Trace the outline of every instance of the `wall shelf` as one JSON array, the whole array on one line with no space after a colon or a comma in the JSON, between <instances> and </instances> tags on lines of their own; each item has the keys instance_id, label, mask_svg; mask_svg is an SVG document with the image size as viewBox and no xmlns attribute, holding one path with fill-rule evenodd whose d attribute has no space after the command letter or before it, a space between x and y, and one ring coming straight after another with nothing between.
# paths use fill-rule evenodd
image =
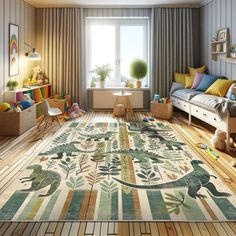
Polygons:
<instances>
[{"instance_id":1,"label":"wall shelf","mask_svg":"<svg viewBox=\"0 0 236 236\"><path fill-rule=\"evenodd\" d=\"M225 40L221 40L213 41L211 43L211 59L217 62L218 56L223 55L225 55L226 58L229 58L230 54L230 50L229 43L230 43L229 38L229 30L228 28L224 29L223 30L225 30ZM222 31L222 30L218 30L217 35L218 39L219 37L219 32Z\"/></svg>"},{"instance_id":2,"label":"wall shelf","mask_svg":"<svg viewBox=\"0 0 236 236\"><path fill-rule=\"evenodd\" d=\"M228 63L235 64L236 64L236 59L230 58L222 58L222 60Z\"/></svg>"}]
</instances>

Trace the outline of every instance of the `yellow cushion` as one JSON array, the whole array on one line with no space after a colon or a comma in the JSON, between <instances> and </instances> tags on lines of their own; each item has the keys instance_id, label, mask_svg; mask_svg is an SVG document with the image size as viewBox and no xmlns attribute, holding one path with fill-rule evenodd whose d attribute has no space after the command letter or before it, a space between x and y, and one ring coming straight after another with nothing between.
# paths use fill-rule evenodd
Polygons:
<instances>
[{"instance_id":1,"label":"yellow cushion","mask_svg":"<svg viewBox=\"0 0 236 236\"><path fill-rule=\"evenodd\" d=\"M206 69L206 68L205 64L204 66L197 68L195 68L189 67L189 74L193 76L195 76L196 73L200 73L204 74Z\"/></svg>"},{"instance_id":2,"label":"yellow cushion","mask_svg":"<svg viewBox=\"0 0 236 236\"><path fill-rule=\"evenodd\" d=\"M208 94L214 95L222 97L224 97L231 86L234 82L233 80L232 80L219 79L217 80L209 87L205 93Z\"/></svg>"},{"instance_id":3,"label":"yellow cushion","mask_svg":"<svg viewBox=\"0 0 236 236\"><path fill-rule=\"evenodd\" d=\"M185 76L189 74L184 74L175 72L175 80L174 78L175 82L180 83L184 85L185 85Z\"/></svg>"},{"instance_id":4,"label":"yellow cushion","mask_svg":"<svg viewBox=\"0 0 236 236\"><path fill-rule=\"evenodd\" d=\"M195 76L191 75L186 75L185 78L185 88L191 88L193 83L194 79Z\"/></svg>"}]
</instances>

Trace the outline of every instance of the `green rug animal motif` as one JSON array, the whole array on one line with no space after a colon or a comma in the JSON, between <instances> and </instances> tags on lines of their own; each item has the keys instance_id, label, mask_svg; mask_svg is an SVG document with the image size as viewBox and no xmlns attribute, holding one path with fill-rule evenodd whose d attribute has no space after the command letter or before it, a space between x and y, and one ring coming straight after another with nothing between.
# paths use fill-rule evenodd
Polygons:
<instances>
[{"instance_id":1,"label":"green rug animal motif","mask_svg":"<svg viewBox=\"0 0 236 236\"><path fill-rule=\"evenodd\" d=\"M43 148L39 153L32 153L32 161L19 174L16 178L0 195L0 220L23 221L94 220L102 221L115 220L142 220L149 221L153 220L178 221L230 221L236 220L236 198L234 193L201 161L197 155L184 141L172 126L155 120L151 124L137 123L82 123L75 121L68 122Z\"/></svg>"},{"instance_id":2,"label":"green rug animal motif","mask_svg":"<svg viewBox=\"0 0 236 236\"><path fill-rule=\"evenodd\" d=\"M185 176L175 181L170 182L162 184L152 185L140 185L129 183L123 181L113 177L113 179L117 181L126 186L131 187L137 189L151 189L155 190L159 189L178 188L187 187L187 193L190 197L195 199L198 198L207 198L207 196L202 194L199 194L198 191L203 187L204 187L209 190L210 193L215 197L228 197L232 195L230 193L222 192L218 192L214 184L210 182L211 175L204 169L199 166L199 164L205 164L201 161L197 160L190 161L193 168L193 171Z\"/></svg>"},{"instance_id":3,"label":"green rug animal motif","mask_svg":"<svg viewBox=\"0 0 236 236\"><path fill-rule=\"evenodd\" d=\"M28 177L26 177L20 178L22 184L23 183L31 181L32 183L31 187L28 189L22 189L21 191L31 192L33 191L37 191L44 188L48 186L50 186L50 188L46 194L39 194L38 197L44 197L49 196L54 193L60 184L61 182L61 177L57 172L45 170L42 170L42 167L39 165L35 165L25 168L31 170L33 170L32 174Z\"/></svg>"},{"instance_id":4,"label":"green rug animal motif","mask_svg":"<svg viewBox=\"0 0 236 236\"><path fill-rule=\"evenodd\" d=\"M53 148L49 150L44 153L40 153L39 155L41 156L48 155L56 154L57 156L58 157L53 157L50 159L62 159L64 153L68 156L73 157L71 156L76 156L78 155L72 153L81 153L79 152L86 153L91 153L95 151L88 151L79 149L74 145L79 144L77 145L81 144L81 142L75 141L72 142L68 143L53 147Z\"/></svg>"}]
</instances>

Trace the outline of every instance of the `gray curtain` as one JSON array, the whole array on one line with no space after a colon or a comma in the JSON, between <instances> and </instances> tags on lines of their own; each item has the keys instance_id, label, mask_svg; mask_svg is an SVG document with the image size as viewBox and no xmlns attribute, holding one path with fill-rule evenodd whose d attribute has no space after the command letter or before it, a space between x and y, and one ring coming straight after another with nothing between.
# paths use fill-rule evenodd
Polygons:
<instances>
[{"instance_id":1,"label":"gray curtain","mask_svg":"<svg viewBox=\"0 0 236 236\"><path fill-rule=\"evenodd\" d=\"M192 13L192 9L186 8L159 8L153 9L152 16L152 71L151 94L156 93L160 94L162 96L167 96L172 82L173 81L174 71L184 73L188 70L186 69L193 64L193 36Z\"/></svg>"},{"instance_id":2,"label":"gray curtain","mask_svg":"<svg viewBox=\"0 0 236 236\"><path fill-rule=\"evenodd\" d=\"M42 29L43 33L42 42L42 67L53 85L53 94L70 94L72 98L72 101L79 101L82 106L85 106L84 93L84 83L81 78L81 36L81 29L82 25L81 18L81 10L73 8L49 8L47 9L43 9Z\"/></svg>"}]
</instances>

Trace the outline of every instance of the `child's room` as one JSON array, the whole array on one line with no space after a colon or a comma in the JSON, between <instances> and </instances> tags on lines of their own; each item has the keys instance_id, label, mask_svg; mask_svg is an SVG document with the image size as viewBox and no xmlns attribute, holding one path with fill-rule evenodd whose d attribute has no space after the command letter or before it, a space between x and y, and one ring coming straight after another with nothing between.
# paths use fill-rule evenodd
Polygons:
<instances>
[{"instance_id":1,"label":"child's room","mask_svg":"<svg viewBox=\"0 0 236 236\"><path fill-rule=\"evenodd\" d=\"M236 51L236 0L98 0L0 0L0 235L51 235L149 236L236 235Z\"/></svg>"}]
</instances>

